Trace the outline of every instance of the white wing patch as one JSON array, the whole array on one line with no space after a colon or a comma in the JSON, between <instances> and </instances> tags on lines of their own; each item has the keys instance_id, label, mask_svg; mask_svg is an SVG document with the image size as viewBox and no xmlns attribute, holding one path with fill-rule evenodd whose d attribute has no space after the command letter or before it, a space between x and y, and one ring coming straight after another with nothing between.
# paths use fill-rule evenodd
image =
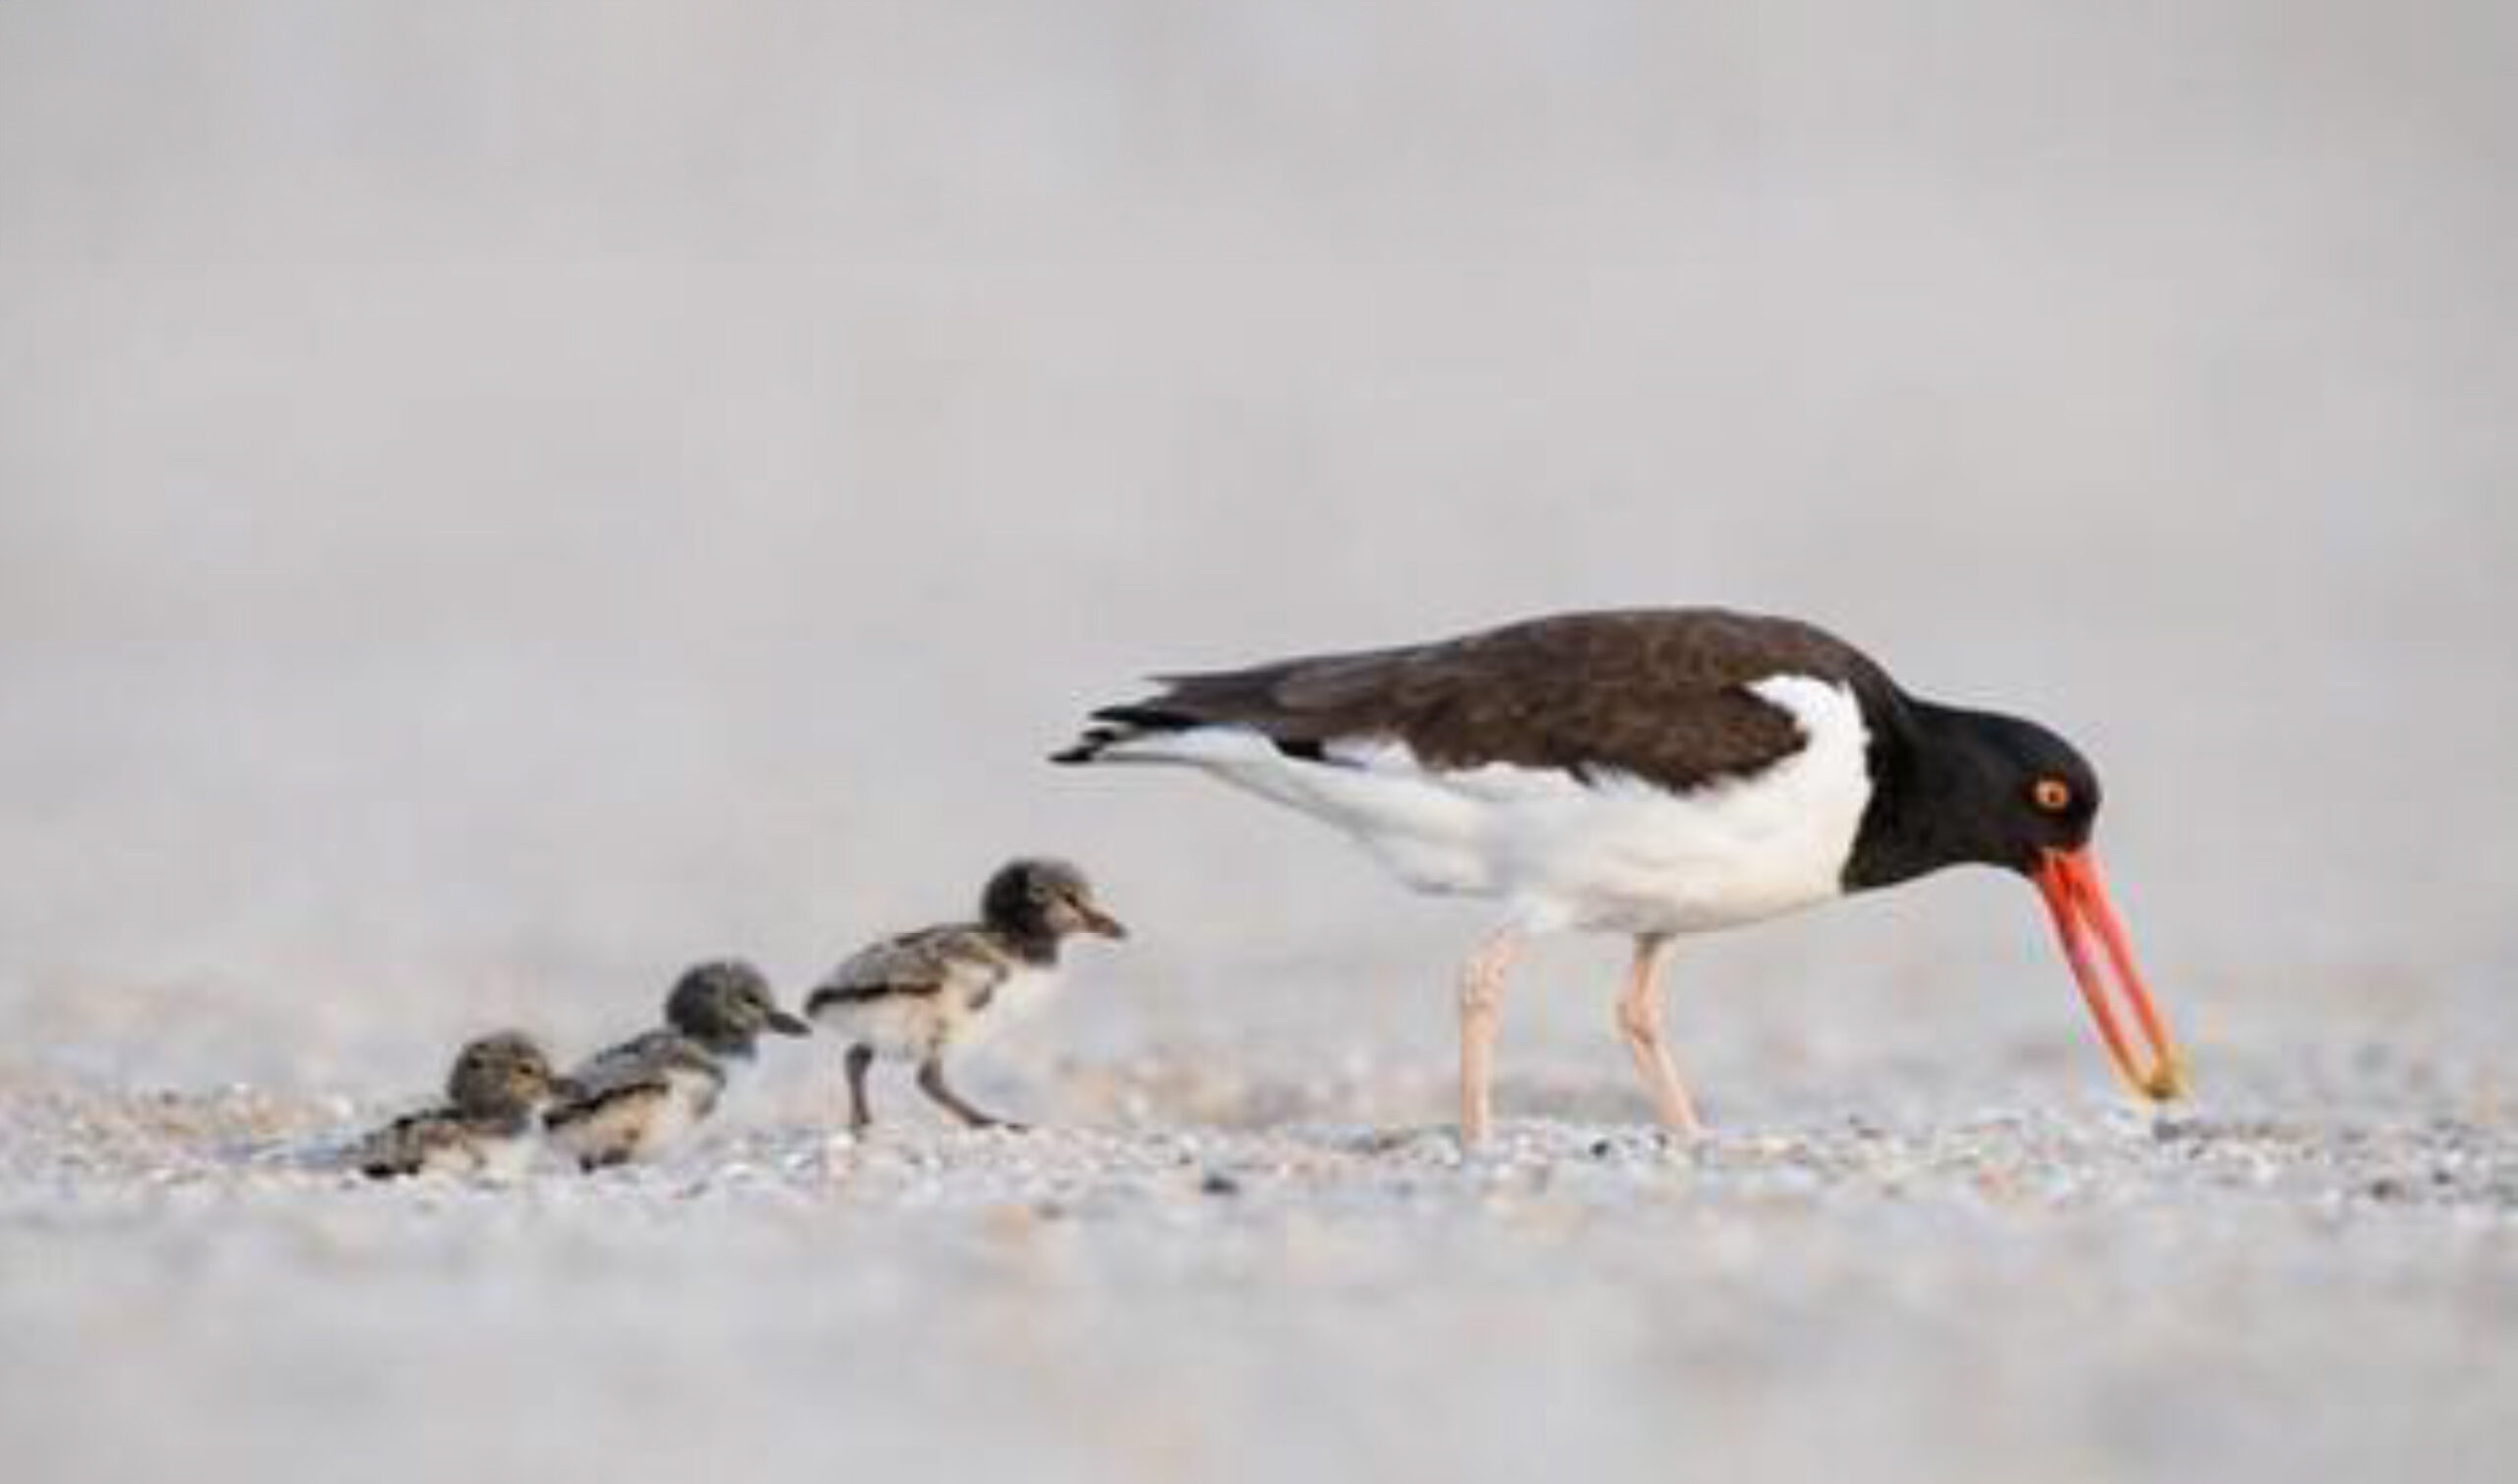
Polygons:
<instances>
[{"instance_id":1,"label":"white wing patch","mask_svg":"<svg viewBox=\"0 0 2518 1484\"><path fill-rule=\"evenodd\" d=\"M1132 739L1111 750L1135 758L1184 763L1329 823L1352 837L1403 881L1421 891L1503 898L1517 921L1532 929L1567 926L1634 932L1687 932L1725 927L1811 906L1836 896L1871 791L1865 754L1870 741L1858 702L1849 688L1806 676L1778 675L1748 687L1794 718L1806 739L1803 748L1753 777L1721 780L1679 795L1623 773L1600 774L1587 785L1560 771L1494 763L1464 771L1427 768L1406 744L1387 739L1333 746L1327 765L1288 757L1251 728L1208 727Z\"/></svg>"}]
</instances>

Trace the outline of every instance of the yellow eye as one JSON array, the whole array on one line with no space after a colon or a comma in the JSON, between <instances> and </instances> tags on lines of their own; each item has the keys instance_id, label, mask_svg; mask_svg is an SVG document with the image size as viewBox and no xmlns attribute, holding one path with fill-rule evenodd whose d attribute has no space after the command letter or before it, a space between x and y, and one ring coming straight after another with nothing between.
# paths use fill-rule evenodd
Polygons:
<instances>
[{"instance_id":1,"label":"yellow eye","mask_svg":"<svg viewBox=\"0 0 2518 1484\"><path fill-rule=\"evenodd\" d=\"M2051 813L2062 813L2071 805L2073 795L2070 786L2060 778L2047 777L2036 780L2031 792L2032 801L2039 809Z\"/></svg>"}]
</instances>

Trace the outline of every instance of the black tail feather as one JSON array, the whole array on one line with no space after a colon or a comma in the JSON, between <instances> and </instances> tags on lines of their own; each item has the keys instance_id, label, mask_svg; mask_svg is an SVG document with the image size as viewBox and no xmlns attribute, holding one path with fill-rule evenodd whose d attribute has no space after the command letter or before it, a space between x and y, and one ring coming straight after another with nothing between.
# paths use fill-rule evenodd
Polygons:
<instances>
[{"instance_id":1,"label":"black tail feather","mask_svg":"<svg viewBox=\"0 0 2518 1484\"><path fill-rule=\"evenodd\" d=\"M1049 755L1049 761L1067 766L1097 762L1110 746L1151 734L1184 730L1200 724L1194 717L1148 703L1109 705L1090 713L1090 724L1073 744Z\"/></svg>"}]
</instances>

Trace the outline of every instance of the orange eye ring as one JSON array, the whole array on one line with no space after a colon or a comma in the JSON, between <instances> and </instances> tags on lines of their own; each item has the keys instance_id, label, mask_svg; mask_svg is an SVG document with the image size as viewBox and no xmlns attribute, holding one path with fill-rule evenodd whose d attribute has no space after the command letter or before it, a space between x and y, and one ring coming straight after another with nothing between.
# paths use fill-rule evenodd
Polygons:
<instances>
[{"instance_id":1,"label":"orange eye ring","mask_svg":"<svg viewBox=\"0 0 2518 1484\"><path fill-rule=\"evenodd\" d=\"M2040 809L2049 813L2062 813L2069 807L2073 799L2073 793L2069 785L2061 779L2050 776L2038 779L2032 786L2031 797L2033 803Z\"/></svg>"}]
</instances>

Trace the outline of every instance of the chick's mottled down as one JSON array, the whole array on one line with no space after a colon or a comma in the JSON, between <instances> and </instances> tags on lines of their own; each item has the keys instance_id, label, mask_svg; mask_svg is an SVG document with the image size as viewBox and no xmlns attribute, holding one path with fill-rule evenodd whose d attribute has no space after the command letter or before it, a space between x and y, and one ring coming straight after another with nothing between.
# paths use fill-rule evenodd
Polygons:
<instances>
[{"instance_id":1,"label":"chick's mottled down","mask_svg":"<svg viewBox=\"0 0 2518 1484\"><path fill-rule=\"evenodd\" d=\"M405 1115L366 1136L350 1153L350 1163L370 1177L386 1178L426 1173L492 1176L519 1173L531 1158L538 1113L556 1092L550 1059L531 1038L512 1031L475 1039L462 1048L449 1074L444 1104Z\"/></svg>"},{"instance_id":2,"label":"chick's mottled down","mask_svg":"<svg viewBox=\"0 0 2518 1484\"><path fill-rule=\"evenodd\" d=\"M679 979L665 1002L666 1025L600 1052L571 1071L547 1120L552 1142L584 1168L592 1169L656 1156L674 1145L715 1110L733 1069L752 1060L761 1034L809 1035L808 1024L777 1006L765 979L749 964L734 959L696 965Z\"/></svg>"},{"instance_id":3,"label":"chick's mottled down","mask_svg":"<svg viewBox=\"0 0 2518 1484\"><path fill-rule=\"evenodd\" d=\"M1005 1126L1006 1121L979 1109L956 1093L945 1077L946 1050L1006 1020L1020 1007L1043 998L1056 981L1063 940L1079 933L1124 938L1124 926L1100 907L1083 872L1061 860L1026 859L1012 861L993 874L983 894L979 920L927 927L881 940L844 961L809 997L807 1012L821 1028L845 1040L851 1127L862 1131L872 1121L865 1082L875 1061L885 1057L916 1062L919 1086L930 1098L970 1127Z\"/></svg>"}]
</instances>

